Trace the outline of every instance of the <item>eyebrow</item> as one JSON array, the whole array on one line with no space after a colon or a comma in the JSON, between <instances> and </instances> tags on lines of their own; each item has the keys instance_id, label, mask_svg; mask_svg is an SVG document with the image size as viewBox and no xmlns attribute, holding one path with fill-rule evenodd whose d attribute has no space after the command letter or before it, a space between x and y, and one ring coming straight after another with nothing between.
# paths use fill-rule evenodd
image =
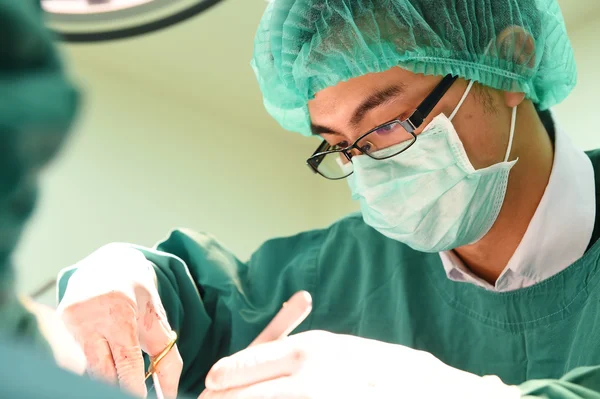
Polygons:
<instances>
[{"instance_id":1,"label":"eyebrow","mask_svg":"<svg viewBox=\"0 0 600 399\"><path fill-rule=\"evenodd\" d=\"M385 104L389 102L399 95L405 92L405 84L396 84L396 85L385 88L374 93L367 98L355 111L349 123L354 127L355 127L359 124L367 113L373 109ZM313 124L311 122L311 131L313 135L327 134L342 135L329 127Z\"/></svg>"}]
</instances>

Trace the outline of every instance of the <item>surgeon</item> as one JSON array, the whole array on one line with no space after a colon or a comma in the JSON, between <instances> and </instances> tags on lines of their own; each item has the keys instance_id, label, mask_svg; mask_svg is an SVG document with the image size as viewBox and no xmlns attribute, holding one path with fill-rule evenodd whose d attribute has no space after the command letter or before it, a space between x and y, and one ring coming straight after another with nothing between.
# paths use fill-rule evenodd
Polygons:
<instances>
[{"instance_id":1,"label":"surgeon","mask_svg":"<svg viewBox=\"0 0 600 399\"><path fill-rule=\"evenodd\" d=\"M307 163L320 179L345 179L362 212L344 218L327 228L268 241L246 262L241 262L211 235L176 229L153 249L118 242L104 246L59 276L60 315L85 351L90 374L143 395L144 362L166 348L174 331L179 339L157 370L168 395L187 391L204 399L295 398L538 398L553 399L600 398L600 224L598 218L600 151L583 152L575 147L549 110L567 97L576 83L576 66L557 0L275 0L268 5L257 32L252 63L268 111L286 130L323 139ZM312 293L314 310L290 337L246 348L290 296L301 289ZM592 115L579 115L590 120L588 134L596 134ZM317 195L307 210L329 200Z\"/></svg>"}]
</instances>

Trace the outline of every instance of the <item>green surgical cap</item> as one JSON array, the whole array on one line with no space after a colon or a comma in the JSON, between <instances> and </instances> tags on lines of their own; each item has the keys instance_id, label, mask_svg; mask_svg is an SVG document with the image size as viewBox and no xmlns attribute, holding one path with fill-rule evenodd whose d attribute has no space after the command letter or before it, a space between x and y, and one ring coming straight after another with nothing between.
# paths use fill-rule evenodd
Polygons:
<instances>
[{"instance_id":1,"label":"green surgical cap","mask_svg":"<svg viewBox=\"0 0 600 399\"><path fill-rule=\"evenodd\" d=\"M543 111L565 99L576 83L576 66L561 11L556 0L273 0L268 6L256 34L252 64L262 92L266 109L285 129L307 135L311 134L307 104L320 90L368 73L382 72L397 66L416 73L442 76L450 74L500 90L523 92Z\"/></svg>"}]
</instances>

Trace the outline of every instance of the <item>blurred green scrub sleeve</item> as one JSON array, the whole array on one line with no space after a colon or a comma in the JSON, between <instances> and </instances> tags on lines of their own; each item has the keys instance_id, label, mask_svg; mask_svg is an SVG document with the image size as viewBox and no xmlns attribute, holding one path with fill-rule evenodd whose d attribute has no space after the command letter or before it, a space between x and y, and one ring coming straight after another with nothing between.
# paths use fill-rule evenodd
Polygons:
<instances>
[{"instance_id":1,"label":"blurred green scrub sleeve","mask_svg":"<svg viewBox=\"0 0 600 399\"><path fill-rule=\"evenodd\" d=\"M115 388L80 377L56 367L51 359L45 358L36 353L21 343L17 344L0 341L0 353L2 357L0 364L0 398L7 399L131 399L134 398L120 392Z\"/></svg>"},{"instance_id":2,"label":"blurred green scrub sleeve","mask_svg":"<svg viewBox=\"0 0 600 399\"><path fill-rule=\"evenodd\" d=\"M78 93L65 76L50 36L44 27L40 2L35 0L0 0L0 292L0 399L80 399L123 399L130 398L116 389L92 382L57 367L49 347L38 327L36 316L28 312L24 304L16 295L14 283L15 272L11 263L11 256L36 202L39 175L41 170L56 154L71 126L78 104Z\"/></svg>"},{"instance_id":3,"label":"blurred green scrub sleeve","mask_svg":"<svg viewBox=\"0 0 600 399\"><path fill-rule=\"evenodd\" d=\"M359 215L350 215L325 229L306 232L295 236L267 241L245 262L241 262L212 236L185 230L174 230L166 240L152 249L117 243L108 245L116 248L125 245L140 251L155 265L160 293L171 325L180 336L179 348L184 361L181 390L197 394L203 390L205 376L212 365L220 358L245 348L261 331L289 297L298 290L308 290L313 297L313 312L297 331L320 329L390 342L429 352L451 366L480 375L497 375L507 384L520 385L527 398L600 398L600 346L597 338L600 325L600 234L597 222L592 245L582 258L558 274L529 288L505 293L492 292L477 286L453 281L447 278L439 255L416 252L405 245L386 238L367 226ZM63 295L75 267L64 270L59 279L59 299ZM596 176L600 176L600 151L587 153L593 163ZM600 182L595 197L600 198Z\"/></svg>"},{"instance_id":4,"label":"blurred green scrub sleeve","mask_svg":"<svg viewBox=\"0 0 600 399\"><path fill-rule=\"evenodd\" d=\"M0 0L0 106L0 336L12 339L30 339L41 346L45 346L36 326L35 318L25 310L14 291L14 272L10 257L34 208L37 196L39 173L57 152L70 128L76 112L79 99L78 92L66 77L50 36L43 25L40 1L26 0Z\"/></svg>"}]
</instances>

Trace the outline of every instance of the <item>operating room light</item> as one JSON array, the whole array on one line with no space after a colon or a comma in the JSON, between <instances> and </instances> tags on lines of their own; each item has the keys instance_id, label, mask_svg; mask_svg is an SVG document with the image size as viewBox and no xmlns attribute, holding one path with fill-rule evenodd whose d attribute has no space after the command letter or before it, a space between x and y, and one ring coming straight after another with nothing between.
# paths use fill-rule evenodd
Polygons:
<instances>
[{"instance_id":1,"label":"operating room light","mask_svg":"<svg viewBox=\"0 0 600 399\"><path fill-rule=\"evenodd\" d=\"M70 42L95 42L122 39L146 34L167 28L179 23L197 16L222 0L41 0L42 7L48 15L48 23L62 40Z\"/></svg>"}]
</instances>

